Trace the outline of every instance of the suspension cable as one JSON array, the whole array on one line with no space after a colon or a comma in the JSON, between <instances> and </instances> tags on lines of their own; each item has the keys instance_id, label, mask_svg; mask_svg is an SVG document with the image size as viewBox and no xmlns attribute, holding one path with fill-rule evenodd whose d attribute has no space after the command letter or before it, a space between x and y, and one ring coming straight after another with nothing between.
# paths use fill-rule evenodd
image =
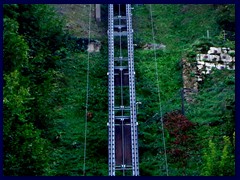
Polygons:
<instances>
[{"instance_id":1,"label":"suspension cable","mask_svg":"<svg viewBox=\"0 0 240 180\"><path fill-rule=\"evenodd\" d=\"M87 126L88 110L88 106L89 90L89 63L90 53L88 50L88 54L87 69L87 80L86 85L87 83L86 90L86 102L85 106L86 104L85 115L85 124L84 141L84 154L83 171L83 176L85 176L86 164L86 151L87 135ZM88 44L90 44L90 36L91 28L90 30L91 20L91 3L89 6L89 28L88 32L89 30L88 37Z\"/></svg>"},{"instance_id":2,"label":"suspension cable","mask_svg":"<svg viewBox=\"0 0 240 180\"><path fill-rule=\"evenodd\" d=\"M156 58L156 47L155 38L154 29L152 13L152 8L150 3L150 14L151 18L152 32L152 38L154 46L154 53L155 67L156 79L157 83L157 87L159 103L159 108L161 119L162 136L164 149L165 161L166 171L167 177L168 175L168 166L166 150L165 136L164 132L163 121L162 104L161 103L160 86L159 81L158 66Z\"/></svg>"}]
</instances>

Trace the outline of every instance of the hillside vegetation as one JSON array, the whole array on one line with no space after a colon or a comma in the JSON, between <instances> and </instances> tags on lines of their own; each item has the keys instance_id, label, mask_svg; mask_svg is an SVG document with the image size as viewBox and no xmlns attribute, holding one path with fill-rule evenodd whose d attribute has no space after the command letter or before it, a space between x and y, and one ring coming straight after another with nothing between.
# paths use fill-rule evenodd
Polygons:
<instances>
[{"instance_id":1,"label":"hillside vegetation","mask_svg":"<svg viewBox=\"0 0 240 180\"><path fill-rule=\"evenodd\" d=\"M90 5L36 5L4 4L4 24L3 39L4 69L3 76L4 82L3 93L4 119L3 123L4 163L3 171L4 175L23 176L29 175L36 176L108 176L108 134L107 130L108 112L108 90L107 83L108 53L106 27L106 13L100 25L96 23L92 14L91 31L91 39L101 40L102 45L100 53L89 53L89 72L88 111L92 115L87 117L86 127L86 105L88 52L77 43L78 38L87 38L88 16L87 10ZM197 42L200 47L209 44L221 47L227 46L234 49L235 45L234 39L235 31L234 5L193 5L187 4L165 5L157 4L151 5L134 6L133 14L134 32L134 40L137 45L135 52L136 87L137 101L142 102L138 107L140 167L140 176L167 176L167 169L170 176L197 176L201 175L226 176L234 175L235 171L235 72L230 70L215 70L211 75L207 76L201 85L193 103L184 102L185 108L185 116L181 112L182 107L181 88L183 88L181 58L190 56ZM153 50L143 50L142 46L148 43L153 43L150 9L152 10L153 26L155 34L155 43L166 45L166 50L156 50L156 60L158 68L159 82L156 81L155 55ZM165 140L166 146L164 150L162 131L160 120L163 114ZM160 85L160 90L162 113L159 109L157 83ZM227 34L225 41L222 35L223 29ZM164 154L165 150L167 155L167 166ZM107 6L101 5L105 13ZM211 37L206 38L208 30ZM85 147L87 156L83 156ZM84 161L86 162L84 173Z\"/></svg>"}]
</instances>

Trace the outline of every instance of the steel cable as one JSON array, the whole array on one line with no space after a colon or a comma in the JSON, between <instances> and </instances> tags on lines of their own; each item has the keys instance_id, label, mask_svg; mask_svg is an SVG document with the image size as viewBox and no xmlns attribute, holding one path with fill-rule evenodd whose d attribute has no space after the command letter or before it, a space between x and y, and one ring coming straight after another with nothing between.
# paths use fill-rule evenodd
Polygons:
<instances>
[{"instance_id":1,"label":"steel cable","mask_svg":"<svg viewBox=\"0 0 240 180\"><path fill-rule=\"evenodd\" d=\"M163 119L162 106L161 101L160 86L159 81L158 66L156 56L156 47L155 38L154 29L152 13L152 7L150 3L150 14L151 18L152 34L152 38L154 46L154 52L155 68L156 77L158 93L159 104L159 108L161 119L162 136L164 149L165 163L166 169L166 173L168 177L168 164L166 150L165 136L164 131L163 123Z\"/></svg>"},{"instance_id":2,"label":"steel cable","mask_svg":"<svg viewBox=\"0 0 240 180\"><path fill-rule=\"evenodd\" d=\"M85 106L86 104L85 115L85 124L84 141L84 154L83 171L83 176L87 175L86 174L86 152L87 144L86 146L87 140L87 125L88 111L89 89L89 72L90 68L89 65L90 53L88 50L88 54L87 69L87 80L86 85L87 83L86 90L86 101ZM88 39L88 44L90 44L91 27L91 3L89 6L89 22Z\"/></svg>"}]
</instances>

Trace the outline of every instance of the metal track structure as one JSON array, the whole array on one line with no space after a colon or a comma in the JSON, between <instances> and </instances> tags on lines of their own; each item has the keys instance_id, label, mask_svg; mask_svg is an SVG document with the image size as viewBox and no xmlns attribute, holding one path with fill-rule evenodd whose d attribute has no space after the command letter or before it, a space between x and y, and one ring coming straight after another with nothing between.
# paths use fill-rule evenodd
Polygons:
<instances>
[{"instance_id":1,"label":"metal track structure","mask_svg":"<svg viewBox=\"0 0 240 180\"><path fill-rule=\"evenodd\" d=\"M125 171L132 171L132 176L139 176L139 165L138 142L138 127L136 109L135 79L134 62L134 56L133 37L131 5L129 4L124 5L125 14L120 14L120 4L119 7L119 15L114 17L114 5L109 3L108 8L108 62L108 107L109 111L108 122L108 152L109 176L115 176L117 171L122 171L123 175L125 175ZM121 42L122 37L126 37L127 41L127 57L122 57ZM120 47L121 48L117 49L115 39L119 38ZM115 49L119 50L120 49L120 55L115 58Z\"/></svg>"}]
</instances>

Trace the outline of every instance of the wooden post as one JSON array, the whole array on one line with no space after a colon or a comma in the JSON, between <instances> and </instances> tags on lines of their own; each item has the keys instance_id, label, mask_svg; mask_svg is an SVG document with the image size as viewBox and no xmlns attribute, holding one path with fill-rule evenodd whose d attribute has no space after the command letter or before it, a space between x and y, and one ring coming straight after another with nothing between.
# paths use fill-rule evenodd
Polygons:
<instances>
[{"instance_id":1,"label":"wooden post","mask_svg":"<svg viewBox=\"0 0 240 180\"><path fill-rule=\"evenodd\" d=\"M226 35L227 35L224 29L223 31L223 39L225 43L226 39Z\"/></svg>"},{"instance_id":2,"label":"wooden post","mask_svg":"<svg viewBox=\"0 0 240 180\"><path fill-rule=\"evenodd\" d=\"M209 31L208 29L207 31L207 38L209 39L210 38Z\"/></svg>"},{"instance_id":3,"label":"wooden post","mask_svg":"<svg viewBox=\"0 0 240 180\"><path fill-rule=\"evenodd\" d=\"M182 106L181 105L182 109L182 114L185 115L185 111L184 102L184 88L182 88L181 91L181 98L182 102L181 104Z\"/></svg>"},{"instance_id":4,"label":"wooden post","mask_svg":"<svg viewBox=\"0 0 240 180\"><path fill-rule=\"evenodd\" d=\"M100 22L101 20L101 5L100 4L96 4L95 7L96 21Z\"/></svg>"}]
</instances>

